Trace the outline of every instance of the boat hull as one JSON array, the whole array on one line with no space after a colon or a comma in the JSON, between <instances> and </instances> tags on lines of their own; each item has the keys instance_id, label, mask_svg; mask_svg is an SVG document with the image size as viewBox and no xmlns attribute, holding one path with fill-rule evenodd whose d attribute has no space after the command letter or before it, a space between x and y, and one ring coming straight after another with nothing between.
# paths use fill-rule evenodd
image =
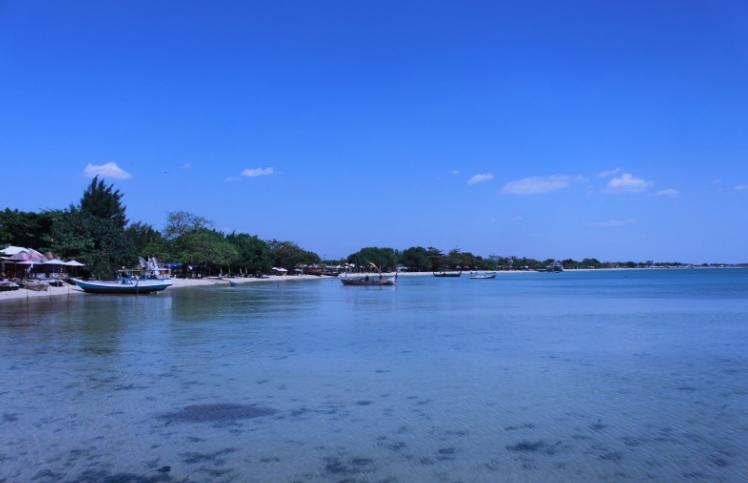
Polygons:
<instances>
[{"instance_id":1,"label":"boat hull","mask_svg":"<svg viewBox=\"0 0 748 483\"><path fill-rule=\"evenodd\" d=\"M397 274L393 276L375 275L371 276L345 277L339 277L339 279L344 286L394 286L397 279Z\"/></svg>"},{"instance_id":2,"label":"boat hull","mask_svg":"<svg viewBox=\"0 0 748 483\"><path fill-rule=\"evenodd\" d=\"M496 277L496 273L490 273L488 274L479 274L470 276L469 278L473 280L484 280L495 279Z\"/></svg>"},{"instance_id":3,"label":"boat hull","mask_svg":"<svg viewBox=\"0 0 748 483\"><path fill-rule=\"evenodd\" d=\"M439 278L457 278L461 277L462 273L463 272L433 272L433 276Z\"/></svg>"},{"instance_id":4,"label":"boat hull","mask_svg":"<svg viewBox=\"0 0 748 483\"><path fill-rule=\"evenodd\" d=\"M88 293L99 294L123 294L136 295L147 294L162 291L171 286L171 281L152 281L148 280L135 283L103 282L104 281L84 281L75 279L74 281L78 287Z\"/></svg>"}]
</instances>

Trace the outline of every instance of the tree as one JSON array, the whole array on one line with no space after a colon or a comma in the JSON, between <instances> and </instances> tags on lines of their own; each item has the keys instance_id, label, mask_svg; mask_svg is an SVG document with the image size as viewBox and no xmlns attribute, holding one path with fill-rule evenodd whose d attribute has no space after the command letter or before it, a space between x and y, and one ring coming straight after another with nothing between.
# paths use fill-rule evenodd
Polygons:
<instances>
[{"instance_id":1,"label":"tree","mask_svg":"<svg viewBox=\"0 0 748 483\"><path fill-rule=\"evenodd\" d=\"M0 246L11 245L34 248L43 251L47 251L51 249L52 241L52 225L57 212L53 211L44 211L40 213L28 212L6 209L0 212Z\"/></svg>"},{"instance_id":2,"label":"tree","mask_svg":"<svg viewBox=\"0 0 748 483\"><path fill-rule=\"evenodd\" d=\"M393 271L398 264L399 256L399 252L392 248L366 247L351 255L347 259L349 263L353 263L360 267L370 268L373 263L379 270L386 271Z\"/></svg>"},{"instance_id":3,"label":"tree","mask_svg":"<svg viewBox=\"0 0 748 483\"><path fill-rule=\"evenodd\" d=\"M409 270L416 271L426 271L431 269L431 261L427 249L423 247L417 246L415 247L411 247L403 251L400 256L399 264L406 266Z\"/></svg>"},{"instance_id":4,"label":"tree","mask_svg":"<svg viewBox=\"0 0 748 483\"><path fill-rule=\"evenodd\" d=\"M428 247L427 251L427 255L430 261L432 271L437 271L441 269L445 262L444 258L444 254L438 249L433 247Z\"/></svg>"},{"instance_id":5,"label":"tree","mask_svg":"<svg viewBox=\"0 0 748 483\"><path fill-rule=\"evenodd\" d=\"M135 254L144 257L155 257L162 260L168 259L170 254L169 248L169 243L161 234L161 233L148 224L137 222L129 225L125 231L125 235Z\"/></svg>"},{"instance_id":6,"label":"tree","mask_svg":"<svg viewBox=\"0 0 748 483\"><path fill-rule=\"evenodd\" d=\"M127 223L124 206L122 203L123 194L118 190L114 190L113 185L107 186L104 181L95 176L89 186L84 192L80 202L79 210L84 214L111 221L117 227L123 230Z\"/></svg>"},{"instance_id":7,"label":"tree","mask_svg":"<svg viewBox=\"0 0 748 483\"><path fill-rule=\"evenodd\" d=\"M217 268L230 267L231 263L237 258L238 254L236 248L226 240L222 233L214 230L202 229L197 229L185 233L174 241L174 255L176 259L184 263L196 266L203 266L208 268L208 273L212 273L212 269Z\"/></svg>"},{"instance_id":8,"label":"tree","mask_svg":"<svg viewBox=\"0 0 748 483\"><path fill-rule=\"evenodd\" d=\"M255 236L242 233L238 234L232 233L225 238L233 246L237 253L237 255L231 263L246 272L257 275L270 272L273 262L271 249L268 243Z\"/></svg>"},{"instance_id":9,"label":"tree","mask_svg":"<svg viewBox=\"0 0 748 483\"><path fill-rule=\"evenodd\" d=\"M104 278L111 277L118 268L131 266L137 259L129 242L117 220L98 217L72 206L70 209L59 213L53 225L53 251L65 258L75 258L85 263L95 277Z\"/></svg>"},{"instance_id":10,"label":"tree","mask_svg":"<svg viewBox=\"0 0 748 483\"><path fill-rule=\"evenodd\" d=\"M213 224L210 220L194 214L184 211L177 211L175 212L169 212L167 216L167 224L164 230L164 237L168 240L173 240L190 232L200 230L212 228Z\"/></svg>"},{"instance_id":11,"label":"tree","mask_svg":"<svg viewBox=\"0 0 748 483\"><path fill-rule=\"evenodd\" d=\"M314 264L319 263L320 257L314 252L304 250L294 243L289 241L270 240L269 245L273 262L273 266L285 268L290 271L300 264Z\"/></svg>"}]
</instances>

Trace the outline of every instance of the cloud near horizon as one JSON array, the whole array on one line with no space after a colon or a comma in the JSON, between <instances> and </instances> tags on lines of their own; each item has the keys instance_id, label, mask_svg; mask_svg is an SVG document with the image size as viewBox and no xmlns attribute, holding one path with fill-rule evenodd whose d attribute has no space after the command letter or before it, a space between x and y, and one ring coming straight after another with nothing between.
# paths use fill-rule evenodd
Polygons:
<instances>
[{"instance_id":1,"label":"cloud near horizon","mask_svg":"<svg viewBox=\"0 0 748 483\"><path fill-rule=\"evenodd\" d=\"M734 187L734 190L739 191L744 191L748 190L748 184L744 184L742 185L738 185Z\"/></svg>"},{"instance_id":2,"label":"cloud near horizon","mask_svg":"<svg viewBox=\"0 0 748 483\"><path fill-rule=\"evenodd\" d=\"M669 189L664 189L656 192L654 196L663 197L672 197L670 198L678 197L680 194L679 190L671 188L667 188Z\"/></svg>"},{"instance_id":3,"label":"cloud near horizon","mask_svg":"<svg viewBox=\"0 0 748 483\"><path fill-rule=\"evenodd\" d=\"M619 176L615 176L607 183L607 192L641 192L654 185L653 182L638 178L629 173L623 173Z\"/></svg>"},{"instance_id":4,"label":"cloud near horizon","mask_svg":"<svg viewBox=\"0 0 748 483\"><path fill-rule=\"evenodd\" d=\"M467 183L471 185L493 180L494 178L495 177L493 173L480 173L472 176L467 182Z\"/></svg>"},{"instance_id":5,"label":"cloud near horizon","mask_svg":"<svg viewBox=\"0 0 748 483\"><path fill-rule=\"evenodd\" d=\"M252 168L244 169L240 174L245 177L250 177L269 176L274 174L274 168L270 167L264 168Z\"/></svg>"},{"instance_id":6,"label":"cloud near horizon","mask_svg":"<svg viewBox=\"0 0 748 483\"><path fill-rule=\"evenodd\" d=\"M607 178L621 173L624 171L620 168L614 168L616 169L606 170L599 173L598 172L598 177L601 178Z\"/></svg>"},{"instance_id":7,"label":"cloud near horizon","mask_svg":"<svg viewBox=\"0 0 748 483\"><path fill-rule=\"evenodd\" d=\"M119 167L115 162L111 162L100 165L87 164L83 172L86 177L92 178L97 177L118 180L124 180L132 178L132 175Z\"/></svg>"},{"instance_id":8,"label":"cloud near horizon","mask_svg":"<svg viewBox=\"0 0 748 483\"><path fill-rule=\"evenodd\" d=\"M563 175L554 175L545 177L529 177L518 180L507 182L501 189L501 193L505 194L520 195L529 195L542 194L567 188L570 184L570 177Z\"/></svg>"}]
</instances>

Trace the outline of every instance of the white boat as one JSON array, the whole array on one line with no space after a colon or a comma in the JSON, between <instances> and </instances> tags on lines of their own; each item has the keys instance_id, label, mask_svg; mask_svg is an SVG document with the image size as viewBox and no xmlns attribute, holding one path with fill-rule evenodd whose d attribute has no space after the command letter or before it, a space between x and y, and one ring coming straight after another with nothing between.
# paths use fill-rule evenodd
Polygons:
<instances>
[{"instance_id":1,"label":"white boat","mask_svg":"<svg viewBox=\"0 0 748 483\"><path fill-rule=\"evenodd\" d=\"M83 290L88 293L107 294L146 294L164 290L173 284L170 280L143 280L131 278L122 278L122 279L111 281L85 281L77 279L73 279L74 283Z\"/></svg>"},{"instance_id":2,"label":"white boat","mask_svg":"<svg viewBox=\"0 0 748 483\"><path fill-rule=\"evenodd\" d=\"M496 272L491 272L479 273L475 272L470 274L469 279L479 280L494 279L496 278Z\"/></svg>"}]
</instances>

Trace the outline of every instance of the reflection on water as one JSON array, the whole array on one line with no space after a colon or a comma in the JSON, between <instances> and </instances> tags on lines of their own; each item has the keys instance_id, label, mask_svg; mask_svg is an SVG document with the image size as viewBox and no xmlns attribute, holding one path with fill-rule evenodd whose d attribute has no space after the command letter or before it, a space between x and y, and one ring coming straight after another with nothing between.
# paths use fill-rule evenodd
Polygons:
<instances>
[{"instance_id":1,"label":"reflection on water","mask_svg":"<svg viewBox=\"0 0 748 483\"><path fill-rule=\"evenodd\" d=\"M748 481L748 282L747 271L683 271L501 275L494 281L402 277L397 287L347 288L332 280L176 290L148 297L84 296L0 305L0 481L340 481L587 481L591 480Z\"/></svg>"}]
</instances>

